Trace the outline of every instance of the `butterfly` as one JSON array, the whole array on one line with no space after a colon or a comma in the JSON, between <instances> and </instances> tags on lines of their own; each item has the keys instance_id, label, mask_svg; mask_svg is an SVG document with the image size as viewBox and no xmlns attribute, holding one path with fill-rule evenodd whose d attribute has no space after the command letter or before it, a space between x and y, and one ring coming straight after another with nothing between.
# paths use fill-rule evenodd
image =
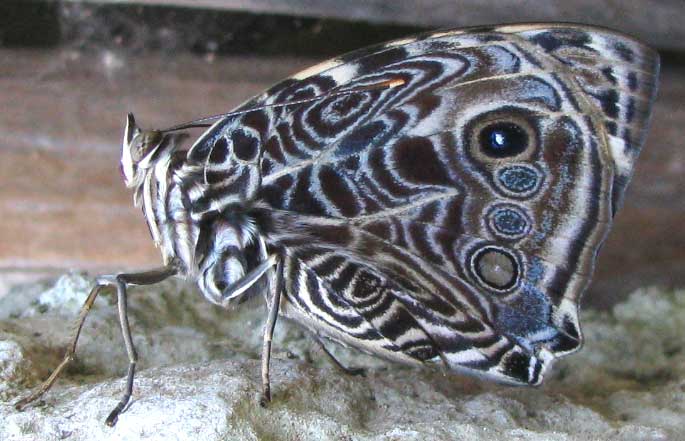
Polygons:
<instances>
[{"instance_id":1,"label":"butterfly","mask_svg":"<svg viewBox=\"0 0 685 441\"><path fill-rule=\"evenodd\" d=\"M102 287L115 286L130 364L126 393L106 422L113 424L131 396L136 357L125 312L127 284L152 284L174 275L195 279L204 297L225 308L261 292L269 305L262 359L263 403L270 399L269 362L273 330L278 316L300 323L319 342L333 341L386 359L412 365L436 364L453 371L515 385L539 385L555 360L577 350L583 341L578 318L579 298L589 284L597 255L621 202L645 137L658 82L659 54L629 37L606 29L574 24L538 23L457 29L428 33L373 46L324 62L284 80L229 113L158 131L142 131L129 114L120 161L126 185L132 189L164 261L164 267L150 272L100 277L83 310L87 311ZM19 403L23 406L47 390L75 351L77 334L63 364L38 392ZM188 135L176 132L191 127L208 127L187 149L182 146Z\"/></svg>"}]
</instances>

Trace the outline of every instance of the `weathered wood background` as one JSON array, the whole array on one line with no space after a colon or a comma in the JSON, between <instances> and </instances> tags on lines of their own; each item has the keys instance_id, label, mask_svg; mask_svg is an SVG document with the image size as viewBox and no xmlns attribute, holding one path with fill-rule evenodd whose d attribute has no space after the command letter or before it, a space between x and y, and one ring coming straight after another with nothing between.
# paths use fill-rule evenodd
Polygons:
<instances>
[{"instance_id":1,"label":"weathered wood background","mask_svg":"<svg viewBox=\"0 0 685 441\"><path fill-rule=\"evenodd\" d=\"M685 5L682 0L482 0L253 0L94 0L100 3L177 6L300 16L365 21L375 23L390 23L414 26L437 27L471 26L483 24L528 21L560 21L588 23L612 27L639 37L643 40L661 48L676 49L685 49L685 28L682 21ZM78 4L82 0L70 0Z\"/></svg>"},{"instance_id":2,"label":"weathered wood background","mask_svg":"<svg viewBox=\"0 0 685 441\"><path fill-rule=\"evenodd\" d=\"M100 6L57 5L59 34L72 37L31 49L16 43L0 50L0 283L10 284L13 280L72 269L96 271L154 266L160 261L140 212L132 207L131 196L121 182L117 166L125 113L132 110L143 127L159 127L228 110L281 78L324 58L327 44L331 51L364 37L371 43L403 29L364 24L364 36L336 31L352 24L328 21L305 21L306 32L298 42L298 55L260 55L260 42L278 54L278 31L285 18L272 19L265 28L253 20L246 31L245 15L236 18L243 21L242 32L262 32L260 37L235 36L236 45L248 49L254 44L254 54L229 54L208 50L186 51L185 38L169 20L151 25L148 33L140 33L146 22L137 11L125 10L110 17L123 31L106 27L111 11L103 15ZM334 1L204 1L200 3L241 9L412 24L440 25L547 19L602 22L640 35L668 51L664 60L662 84L650 134L625 203L599 261L599 266L587 302L598 307L610 305L634 288L650 284L685 285L685 108L685 64L677 51L685 41L683 22L685 7L682 1L634 2L560 2L392 1L349 1L343 9ZM317 43L315 56L306 56L306 39L328 39ZM145 48L148 42L173 42L167 47ZM572 14L571 4L586 7L582 15ZM135 2L140 3L195 3L180 0ZM193 36L211 47L212 39ZM48 32L27 25L28 32ZM143 44L130 36L135 30ZM166 9L158 9L151 15L160 16Z\"/></svg>"}]
</instances>

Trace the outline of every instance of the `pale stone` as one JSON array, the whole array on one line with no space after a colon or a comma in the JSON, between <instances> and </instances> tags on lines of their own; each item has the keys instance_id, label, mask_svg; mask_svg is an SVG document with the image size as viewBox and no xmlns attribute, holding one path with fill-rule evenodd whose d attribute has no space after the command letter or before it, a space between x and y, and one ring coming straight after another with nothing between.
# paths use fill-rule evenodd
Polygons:
<instances>
[{"instance_id":1,"label":"pale stone","mask_svg":"<svg viewBox=\"0 0 685 441\"><path fill-rule=\"evenodd\" d=\"M134 288L129 298L130 318L141 361L132 401L113 429L102 423L123 392L126 360L111 294L102 297L86 322L76 364L41 401L18 413L11 403L28 392L24 383L34 387L59 361L76 314L72 303L88 294L92 281L75 273L60 278L53 287L39 290L33 285L13 289L1 302L0 351L0 440L252 440L273 439L389 441L394 440L572 440L607 439L624 441L685 439L680 429L685 426L685 291L639 290L609 313L586 312L583 317L586 345L582 351L559 362L543 387L536 389L504 387L429 369L419 370L391 364L337 347L330 347L346 364L369 367L366 377L350 377L333 368L299 328L280 321L277 328L272 373L274 400L266 410L259 406L261 328L265 313L258 297L234 311L225 311L206 303L196 291L180 283L168 282L153 288ZM16 298L27 309L17 312Z\"/></svg>"}]
</instances>

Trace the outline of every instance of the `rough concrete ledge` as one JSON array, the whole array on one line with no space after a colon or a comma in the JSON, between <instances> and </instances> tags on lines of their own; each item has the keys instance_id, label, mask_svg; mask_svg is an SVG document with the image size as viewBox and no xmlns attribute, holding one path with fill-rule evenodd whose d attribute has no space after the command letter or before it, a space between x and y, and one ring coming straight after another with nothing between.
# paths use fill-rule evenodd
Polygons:
<instances>
[{"instance_id":1,"label":"rough concrete ledge","mask_svg":"<svg viewBox=\"0 0 685 441\"><path fill-rule=\"evenodd\" d=\"M502 387L429 369L419 370L390 364L335 347L335 352L345 363L369 367L366 378L345 376L329 364L299 329L281 322L276 332L276 357L273 361L274 402L268 409L258 407L260 334L264 312L258 299L230 312L215 308L201 300L198 293L177 283L165 283L156 288L132 290L130 301L132 326L141 361L132 402L113 429L102 422L122 393L126 363L111 298L101 297L87 321L77 360L52 392L21 413L10 404L37 384L58 362L67 343L71 321L92 280L73 273L53 283L20 285L0 301L0 438L4 440L241 440L480 440L503 439L532 440L680 440L685 422L685 291L639 290L608 313L584 313L586 348L559 362L543 387L536 389Z\"/></svg>"}]
</instances>

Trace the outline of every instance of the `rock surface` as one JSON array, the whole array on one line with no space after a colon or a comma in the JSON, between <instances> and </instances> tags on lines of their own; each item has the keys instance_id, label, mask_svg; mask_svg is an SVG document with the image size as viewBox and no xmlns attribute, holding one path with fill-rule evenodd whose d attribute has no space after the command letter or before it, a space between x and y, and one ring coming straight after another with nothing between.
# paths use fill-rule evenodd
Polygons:
<instances>
[{"instance_id":1,"label":"rock surface","mask_svg":"<svg viewBox=\"0 0 685 441\"><path fill-rule=\"evenodd\" d=\"M153 288L133 288L129 296L130 319L141 362L132 402L113 429L102 422L122 394L127 361L121 341L112 295L101 295L86 322L75 362L51 392L21 413L11 404L38 384L60 360L69 338L72 322L93 281L79 274L68 274L51 283L16 286L0 302L0 430L0 440L271 440L478 440L501 439L532 440L685 440L685 333L685 290L640 289L607 313L584 311L585 349L559 362L542 388L530 389L503 387L429 369L419 370L393 365L336 347L330 347L345 364L367 366L367 377L349 377L332 366L299 328L280 321L276 331L275 354L272 364L273 403L266 410L256 405L260 381L258 361L264 309L257 298L230 312L205 303L194 289L170 281Z\"/></svg>"}]
</instances>

